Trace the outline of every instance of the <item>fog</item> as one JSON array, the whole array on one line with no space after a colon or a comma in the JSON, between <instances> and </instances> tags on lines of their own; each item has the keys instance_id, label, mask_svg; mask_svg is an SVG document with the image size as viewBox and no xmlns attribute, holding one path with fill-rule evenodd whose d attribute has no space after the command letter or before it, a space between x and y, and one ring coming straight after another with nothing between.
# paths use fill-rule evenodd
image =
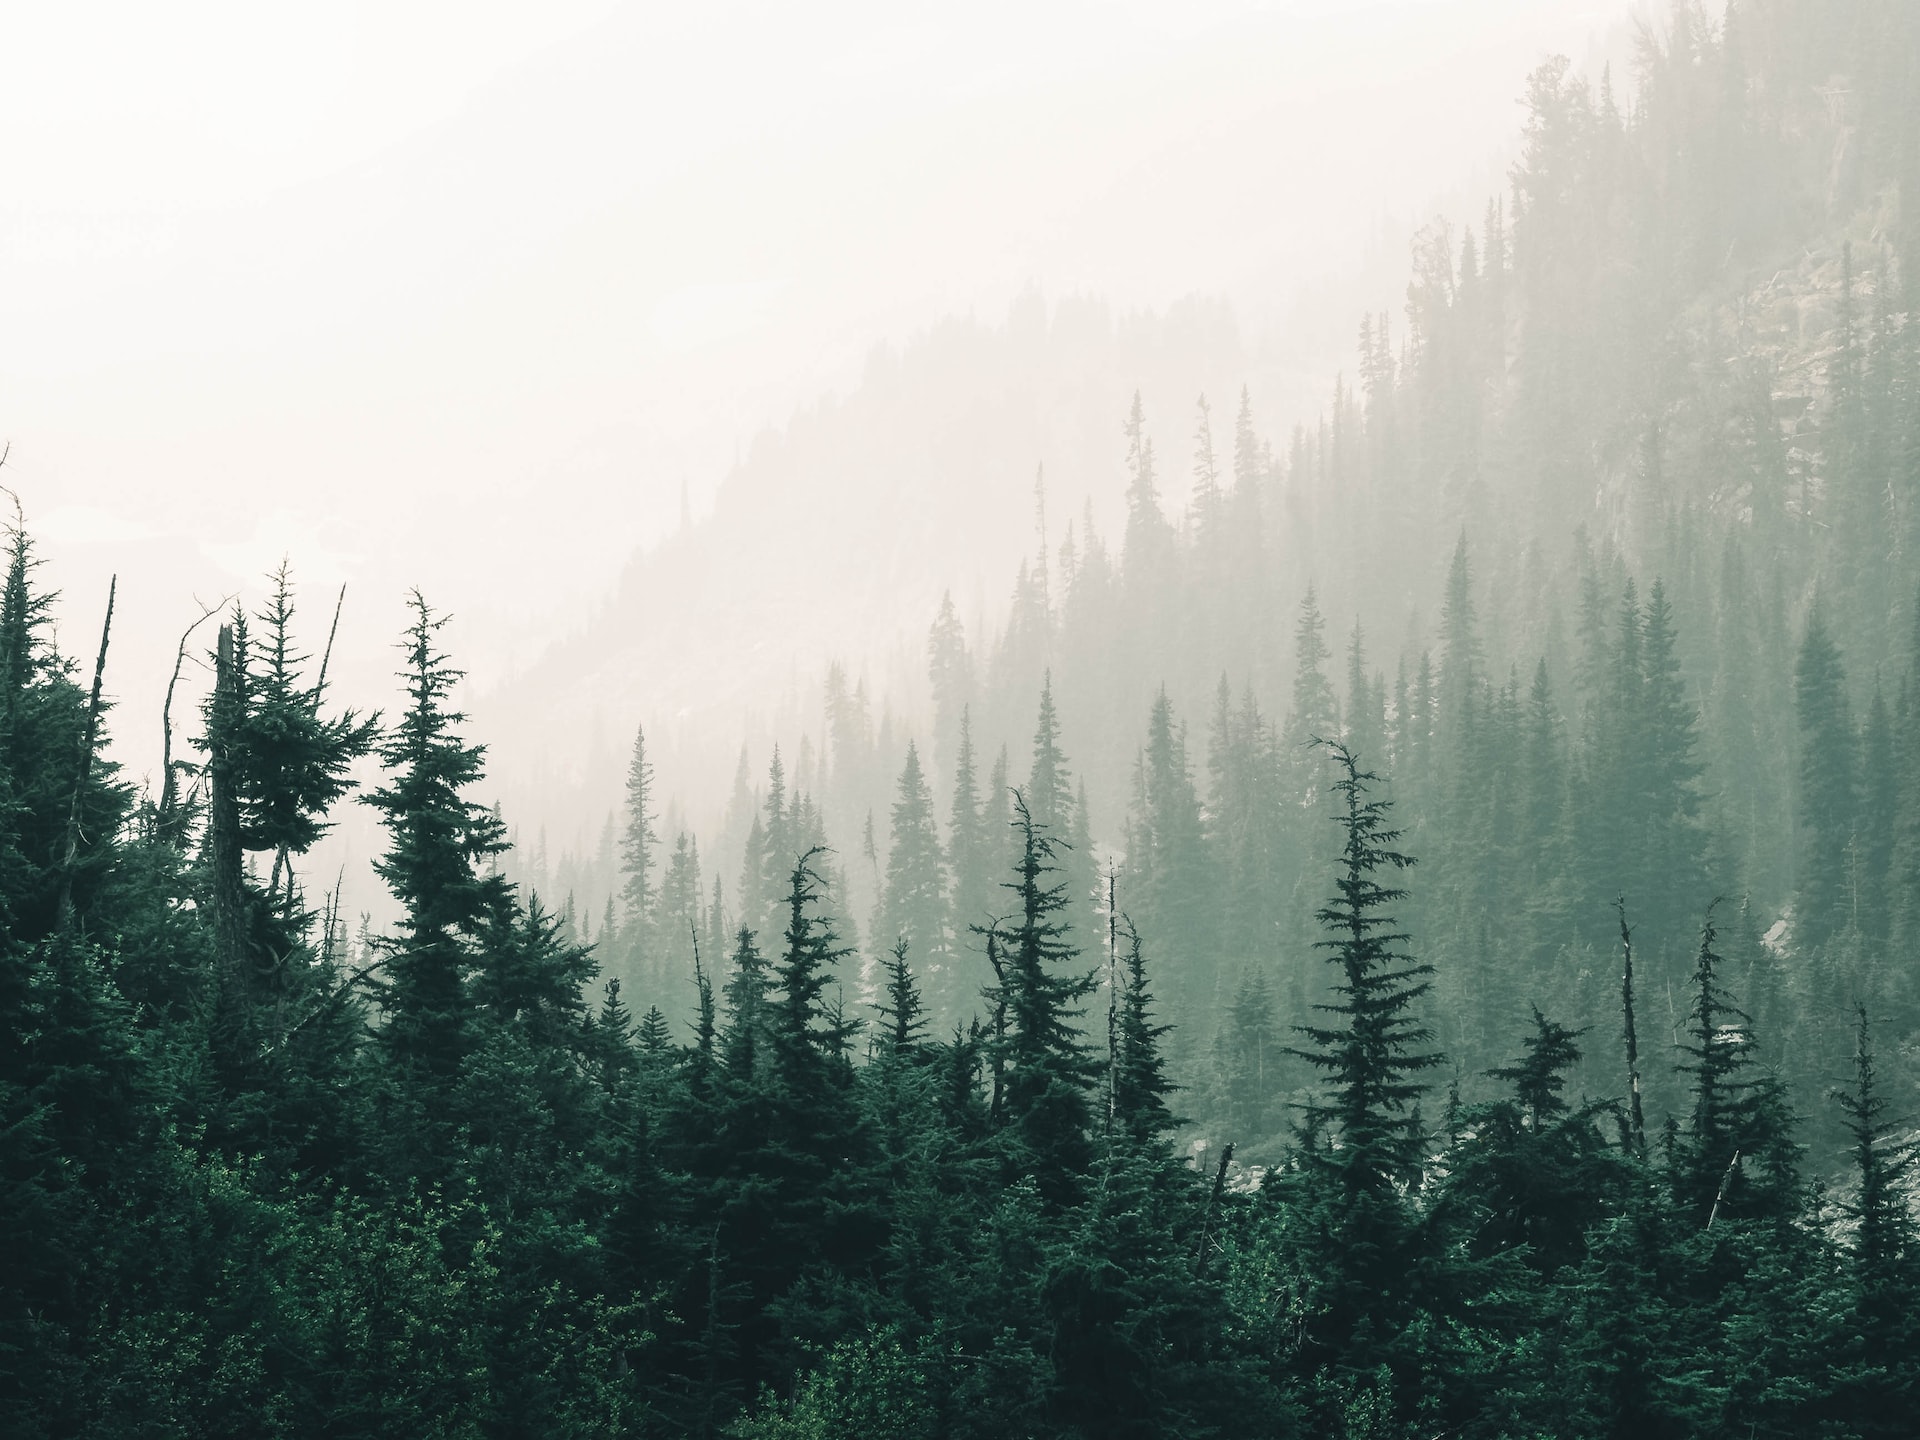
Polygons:
<instances>
[{"instance_id":1,"label":"fog","mask_svg":"<svg viewBox=\"0 0 1920 1440\"><path fill-rule=\"evenodd\" d=\"M0 157L0 1019L0 1435L817 1437L1908 1436L1920 1366L1920 286L1920 7L1911 0L1443 0L649 8L566 0L546 6L49 7L8 17Z\"/></svg>"},{"instance_id":2,"label":"fog","mask_svg":"<svg viewBox=\"0 0 1920 1440\"><path fill-rule=\"evenodd\" d=\"M336 672L358 704L387 701L386 654L409 586L457 617L449 639L480 693L496 693L611 594L623 564L710 509L718 488L759 435L824 397L856 388L872 354L956 317L999 326L1016 297L1096 298L1119 320L1197 296L1231 305L1233 351L1196 368L1172 354L1153 376L1109 365L1114 396L1142 383L1177 437L1198 381L1234 389L1245 380L1275 432L1321 405L1361 307L1398 309L1409 226L1444 208L1473 212L1502 186L1523 75L1549 51L1587 54L1612 9L1587 3L1008 5L917 15L884 5L624 7L570 0L545 6L343 5L303 13L239 5L38 7L9 20L10 79L0 96L0 432L13 446L2 478L19 493L62 603L63 638L95 633L108 572L119 572L121 606L107 688L121 699L116 750L138 775L157 763L157 699L176 636L204 601L258 594L263 574L287 557L317 626L337 585L349 584ZM1027 544L1032 467L1053 463L1060 515L1077 511L1096 456L1019 454L1017 477L990 487L1012 545L945 548L914 597L862 632L829 637L844 655L924 630L926 593L951 584L977 608L1006 587L1005 557ZM545 735L580 744L591 716L542 714ZM649 698L628 689L603 720L623 732Z\"/></svg>"}]
</instances>

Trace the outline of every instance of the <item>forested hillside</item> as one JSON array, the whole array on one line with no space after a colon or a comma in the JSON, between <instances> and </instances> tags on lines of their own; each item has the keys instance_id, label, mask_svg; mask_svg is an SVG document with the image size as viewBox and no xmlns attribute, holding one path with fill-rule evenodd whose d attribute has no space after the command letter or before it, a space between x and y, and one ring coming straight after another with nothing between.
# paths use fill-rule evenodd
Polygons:
<instances>
[{"instance_id":1,"label":"forested hillside","mask_svg":"<svg viewBox=\"0 0 1920 1440\"><path fill-rule=\"evenodd\" d=\"M1404 315L1370 315L1319 424L1263 436L1244 392L1195 406L1190 453L1156 453L1144 393L1111 421L1128 443L1124 528L1056 516L992 635L942 604L926 637L931 724L919 733L836 666L814 739L743 759L722 830L696 835L658 785L643 731L600 852L556 867L509 844L431 607L417 598L395 698L381 716L342 711L284 574L263 613L220 616L207 703L184 715L159 790L135 793L106 758L101 668L53 643L26 522L11 529L0 646L0 1421L18 1435L1901 1436L1920 1375L1914 1121L1920 1102L1920 330L1907 299L1919 260L1920 18L1907 4L1747 0L1710 21L1682 2L1645 38L1635 75L1583 80L1557 59L1534 72L1513 187L1468 224L1423 232ZM351 804L378 820L396 925L354 928L308 857Z\"/></svg>"}]
</instances>

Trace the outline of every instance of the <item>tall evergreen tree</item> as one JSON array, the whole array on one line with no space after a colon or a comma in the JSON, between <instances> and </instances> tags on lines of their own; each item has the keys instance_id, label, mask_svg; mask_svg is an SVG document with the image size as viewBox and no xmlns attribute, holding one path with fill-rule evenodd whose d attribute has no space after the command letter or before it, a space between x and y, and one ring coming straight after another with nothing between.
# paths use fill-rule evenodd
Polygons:
<instances>
[{"instance_id":1,"label":"tall evergreen tree","mask_svg":"<svg viewBox=\"0 0 1920 1440\"><path fill-rule=\"evenodd\" d=\"M380 814L390 845L374 867L403 909L399 933L376 943L387 960L377 993L386 1018L379 1039L401 1074L435 1084L450 1081L466 1049L470 1000L465 979L474 959L473 942L500 903L508 882L496 872L479 868L507 849L499 818L466 794L483 773L484 747L465 742L457 728L466 717L451 708L452 693L462 674L438 647L437 636L446 623L416 591L410 601L414 616L404 644L407 707L378 750L387 779L363 800Z\"/></svg>"},{"instance_id":2,"label":"tall evergreen tree","mask_svg":"<svg viewBox=\"0 0 1920 1440\"><path fill-rule=\"evenodd\" d=\"M1799 809L1801 832L1794 928L1796 938L1807 954L1819 950L1847 924L1852 911L1850 888L1857 805L1857 743L1839 647L1830 634L1819 601L1811 608L1795 668L1795 692L1799 734Z\"/></svg>"},{"instance_id":3,"label":"tall evergreen tree","mask_svg":"<svg viewBox=\"0 0 1920 1440\"><path fill-rule=\"evenodd\" d=\"M882 897L871 938L875 949L889 948L897 941L906 940L936 987L943 1012L960 1000L952 987L946 866L935 825L932 794L921 769L917 747L910 739L892 810L889 843Z\"/></svg>"},{"instance_id":4,"label":"tall evergreen tree","mask_svg":"<svg viewBox=\"0 0 1920 1440\"><path fill-rule=\"evenodd\" d=\"M1339 769L1334 788L1344 805L1337 819L1344 837L1334 893L1316 914L1327 938L1317 943L1335 970L1333 1000L1315 1007L1331 1019L1324 1024L1295 1026L1304 1043L1290 1051L1325 1077L1325 1089L1305 1109L1307 1133L1337 1140L1337 1146L1314 1145L1314 1162L1336 1176L1347 1196L1387 1196L1415 1166L1425 1141L1413 1121L1413 1107L1426 1088L1418 1076L1443 1062L1440 1054L1423 1048L1432 1035L1412 1010L1430 988L1431 965L1415 961L1400 948L1411 938L1396 930L1387 908L1405 897L1405 890L1381 884L1378 875L1409 869L1414 859L1392 848L1402 833L1387 824L1392 802L1368 798L1377 780L1344 745L1329 740L1326 747Z\"/></svg>"},{"instance_id":5,"label":"tall evergreen tree","mask_svg":"<svg viewBox=\"0 0 1920 1440\"><path fill-rule=\"evenodd\" d=\"M659 937L655 911L658 892L654 879L659 838L655 826L652 765L647 755L644 726L637 727L626 778L625 817L620 838L621 888L624 932L630 936L636 969L647 969L647 957Z\"/></svg>"},{"instance_id":6,"label":"tall evergreen tree","mask_svg":"<svg viewBox=\"0 0 1920 1440\"><path fill-rule=\"evenodd\" d=\"M1672 1147L1671 1173L1675 1202L1699 1225L1748 1217L1782 1219L1795 1212L1799 1201L1798 1153L1783 1092L1776 1078L1754 1074L1756 1042L1751 1021L1722 983L1716 929L1710 911L1702 926L1679 1070L1692 1079L1689 1122Z\"/></svg>"},{"instance_id":7,"label":"tall evergreen tree","mask_svg":"<svg viewBox=\"0 0 1920 1440\"><path fill-rule=\"evenodd\" d=\"M1005 1033L995 1041L1003 1081L1001 1151L1009 1175L1032 1175L1050 1206L1065 1206L1077 1198L1092 1154L1090 1093L1101 1067L1088 1051L1077 1023L1098 980L1096 971L1074 972L1079 955L1063 917L1067 902L1055 860L1055 842L1022 793L1015 792L1015 828L1020 848L1009 890L1017 907L1014 916L989 937L996 950L997 979L988 999L1005 1007Z\"/></svg>"},{"instance_id":8,"label":"tall evergreen tree","mask_svg":"<svg viewBox=\"0 0 1920 1440\"><path fill-rule=\"evenodd\" d=\"M1146 746L1136 763L1135 813L1129 826L1128 862L1141 921L1167 951L1178 956L1169 987L1176 1013L1188 1016L1211 997L1218 959L1216 874L1187 755L1184 728L1176 725L1165 688L1160 688L1150 714Z\"/></svg>"}]
</instances>

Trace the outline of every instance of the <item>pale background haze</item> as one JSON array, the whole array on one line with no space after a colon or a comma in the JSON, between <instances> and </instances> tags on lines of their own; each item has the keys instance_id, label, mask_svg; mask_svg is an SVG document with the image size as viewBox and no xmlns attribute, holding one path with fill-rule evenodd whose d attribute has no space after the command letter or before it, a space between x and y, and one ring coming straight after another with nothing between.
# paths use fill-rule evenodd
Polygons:
<instances>
[{"instance_id":1,"label":"pale background haze","mask_svg":"<svg viewBox=\"0 0 1920 1440\"><path fill-rule=\"evenodd\" d=\"M1556 50L1591 64L1618 9L1570 0L908 6L873 4L631 6L555 0L541 5L69 5L14 8L0 115L0 435L13 444L5 471L64 598L62 643L91 656L108 572L119 571L121 603L112 666L117 752L137 776L157 763L159 686L196 598L259 594L261 573L289 557L316 647L335 585L350 584L336 667L344 700L391 706L391 649L410 585L457 617L447 636L483 703L604 601L633 557L701 515L756 436L822 397L858 387L876 345L902 346L950 316L1003 325L1016 297L1098 297L1116 321L1205 299L1236 328L1207 383L1250 383L1267 434L1311 416L1364 308L1400 310L1408 229L1440 210L1471 221L1504 184L1526 72ZM931 595L950 585L977 610L1005 591L1004 554L955 544L912 558ZM637 711L707 675L637 676L604 714L548 716L539 748L597 724L625 734ZM909 654L930 617L917 594L852 641L868 655L898 635ZM1194 396L1161 388L1154 413L1178 456ZM1026 527L1026 462L1000 489L1011 529ZM820 492L856 504L870 480L852 467ZM496 765L533 765L530 746L502 730ZM748 623L756 616L751 566L733 598ZM1123 347L1110 369L1116 395L1133 385ZM1231 392L1214 402L1230 434Z\"/></svg>"}]
</instances>

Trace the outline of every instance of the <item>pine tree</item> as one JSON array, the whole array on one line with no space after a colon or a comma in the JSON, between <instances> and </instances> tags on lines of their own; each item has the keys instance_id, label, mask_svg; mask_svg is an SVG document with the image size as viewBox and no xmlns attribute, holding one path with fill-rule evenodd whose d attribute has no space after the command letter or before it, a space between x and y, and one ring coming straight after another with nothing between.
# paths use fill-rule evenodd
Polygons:
<instances>
[{"instance_id":1,"label":"pine tree","mask_svg":"<svg viewBox=\"0 0 1920 1440\"><path fill-rule=\"evenodd\" d=\"M1695 755L1698 713L1680 671L1675 628L1663 584L1657 579L1649 592L1641 632L1640 745L1646 758L1637 772L1646 775L1646 793L1640 801L1645 818L1637 849L1647 870L1639 883L1645 913L1659 933L1672 933L1706 887L1706 832L1701 817L1700 779L1704 768Z\"/></svg>"},{"instance_id":2,"label":"pine tree","mask_svg":"<svg viewBox=\"0 0 1920 1440\"><path fill-rule=\"evenodd\" d=\"M1136 878L1135 891L1140 919L1164 953L1179 957L1169 988L1175 1014L1191 1015L1211 997L1219 950L1215 874L1187 752L1184 727L1176 726L1165 687L1160 688L1150 713L1146 745L1137 763L1135 814L1129 828L1128 868Z\"/></svg>"},{"instance_id":3,"label":"pine tree","mask_svg":"<svg viewBox=\"0 0 1920 1440\"><path fill-rule=\"evenodd\" d=\"M960 1001L951 984L951 953L948 935L946 866L935 825L932 794L922 771L916 746L910 739L891 814L890 838L882 898L871 938L876 949L906 940L938 988L938 1001L943 1013Z\"/></svg>"},{"instance_id":4,"label":"pine tree","mask_svg":"<svg viewBox=\"0 0 1920 1440\"><path fill-rule=\"evenodd\" d=\"M275 573L266 611L258 617L266 635L260 647L250 647L239 733L218 740L232 749L237 759L238 836L242 849L273 855L266 900L289 917L296 906L292 859L307 854L331 827L326 813L354 786L349 771L353 763L370 752L378 733L378 716L362 718L349 709L329 719L320 713L325 693L324 674L312 685L304 683L302 669L307 657L296 652L291 632L294 608L288 568L284 563Z\"/></svg>"},{"instance_id":5,"label":"pine tree","mask_svg":"<svg viewBox=\"0 0 1920 1440\"><path fill-rule=\"evenodd\" d=\"M1417 1077L1443 1061L1438 1053L1422 1049L1432 1034L1411 1009L1429 991L1433 966L1412 960L1401 948L1410 937L1396 930L1386 908L1405 897L1405 890L1380 884L1377 874L1410 868L1414 859L1391 848L1402 833L1386 823L1392 802L1367 798L1377 780L1344 745L1329 740L1325 747L1339 768L1333 788L1345 803L1339 821L1344 838L1335 892L1316 913L1327 938L1317 943L1337 972L1332 989L1337 999L1314 1007L1333 1018L1330 1024L1294 1026L1306 1043L1289 1051L1327 1077L1324 1092L1305 1107L1308 1133L1336 1137L1337 1149L1313 1149L1315 1162L1336 1176L1347 1196L1386 1196L1414 1167L1425 1140L1411 1122L1411 1111L1426 1088Z\"/></svg>"},{"instance_id":6,"label":"pine tree","mask_svg":"<svg viewBox=\"0 0 1920 1440\"><path fill-rule=\"evenodd\" d=\"M1670 1172L1675 1201L1699 1226L1747 1217L1783 1218L1793 1213L1799 1199L1798 1157L1784 1094L1776 1079L1753 1074L1755 1043L1751 1021L1720 980L1722 958L1716 949L1717 933L1710 911L1702 926L1681 1053L1686 1057L1677 1068L1692 1079L1689 1123L1673 1147Z\"/></svg>"},{"instance_id":7,"label":"pine tree","mask_svg":"<svg viewBox=\"0 0 1920 1440\"><path fill-rule=\"evenodd\" d=\"M378 750L387 781L363 799L382 816L390 846L374 867L403 909L400 932L378 943L386 962L378 996L387 1021L379 1033L383 1047L402 1074L441 1084L451 1079L467 1046L470 1001L465 978L474 960L472 944L500 903L507 881L477 867L506 851L503 827L490 810L465 794L483 773L484 748L464 741L456 729L466 717L449 707L460 674L437 647L436 636L446 623L416 592L410 601L415 617L405 640L407 707Z\"/></svg>"},{"instance_id":8,"label":"pine tree","mask_svg":"<svg viewBox=\"0 0 1920 1440\"><path fill-rule=\"evenodd\" d=\"M1135 391L1126 424L1128 483L1126 494L1128 517L1123 544L1122 565L1129 586L1142 595L1151 594L1163 583L1171 563L1173 538L1171 529L1160 506L1153 442L1145 433L1144 412L1139 391Z\"/></svg>"},{"instance_id":9,"label":"pine tree","mask_svg":"<svg viewBox=\"0 0 1920 1440\"><path fill-rule=\"evenodd\" d=\"M1136 1149L1144 1150L1161 1142L1163 1136L1180 1124L1166 1101L1178 1088L1166 1074L1160 1053L1160 1041L1173 1027L1155 1022L1140 935L1130 922L1124 926L1127 946L1124 988L1118 1004L1114 1054L1111 1065L1111 1109L1119 1134Z\"/></svg>"},{"instance_id":10,"label":"pine tree","mask_svg":"<svg viewBox=\"0 0 1920 1440\"><path fill-rule=\"evenodd\" d=\"M1897 787L1898 806L1895 820L1888 881L1891 940L1895 953L1913 954L1920 948L1920 597L1916 597L1912 649L1898 720Z\"/></svg>"},{"instance_id":11,"label":"pine tree","mask_svg":"<svg viewBox=\"0 0 1920 1440\"><path fill-rule=\"evenodd\" d=\"M1794 930L1803 952L1811 954L1827 944L1847 923L1850 913L1850 869L1857 805L1857 740L1851 715L1840 651L1828 632L1822 608L1817 601L1810 611L1795 669L1795 691L1799 733L1799 811L1802 826Z\"/></svg>"},{"instance_id":12,"label":"pine tree","mask_svg":"<svg viewBox=\"0 0 1920 1440\"><path fill-rule=\"evenodd\" d=\"M1279 1042L1270 987L1260 966L1251 963L1245 967L1231 1003L1222 1033L1222 1119L1230 1136L1245 1155L1254 1143L1271 1137L1275 1130L1272 1111L1283 1049Z\"/></svg>"},{"instance_id":13,"label":"pine tree","mask_svg":"<svg viewBox=\"0 0 1920 1440\"><path fill-rule=\"evenodd\" d=\"M1464 1137L1448 1154L1440 1214L1461 1226L1467 1252L1481 1259L1523 1247L1524 1258L1541 1274L1554 1275L1586 1258L1588 1238L1621 1202L1625 1177L1593 1122L1593 1106L1574 1111L1562 1096L1568 1074L1581 1060L1578 1032L1550 1020L1533 1007L1533 1027L1520 1060L1486 1072L1511 1087L1513 1097L1470 1109L1458 1123Z\"/></svg>"},{"instance_id":14,"label":"pine tree","mask_svg":"<svg viewBox=\"0 0 1920 1440\"><path fill-rule=\"evenodd\" d=\"M989 992L989 1001L1004 1008L1004 1031L995 1037L994 1054L1004 1087L999 1108L1001 1150L1009 1177L1032 1175L1049 1205L1061 1208L1077 1198L1092 1154L1090 1092L1101 1067L1088 1053L1077 1023L1085 1001L1098 984L1096 972L1072 972L1079 954L1061 917L1067 903L1064 885L1056 880L1055 841L1030 808L1026 795L1016 791L1014 801L1020 852L1009 889L1017 906L1016 915L988 937L996 952L996 984Z\"/></svg>"},{"instance_id":15,"label":"pine tree","mask_svg":"<svg viewBox=\"0 0 1920 1440\"><path fill-rule=\"evenodd\" d=\"M658 843L653 806L653 769L647 755L644 727L637 727L626 779L625 818L620 838L621 888L625 931L631 938L632 961L638 974L648 970L649 953L659 941L660 928L655 914L657 893L653 877L656 866L655 852Z\"/></svg>"},{"instance_id":16,"label":"pine tree","mask_svg":"<svg viewBox=\"0 0 1920 1440\"><path fill-rule=\"evenodd\" d=\"M1438 699L1438 719L1440 728L1456 746L1463 742L1468 702L1481 675L1482 651L1465 533L1459 535L1450 564L1440 622L1441 652L1440 689Z\"/></svg>"},{"instance_id":17,"label":"pine tree","mask_svg":"<svg viewBox=\"0 0 1920 1440\"><path fill-rule=\"evenodd\" d=\"M1052 676L1049 671L1043 681L1033 743L1032 762L1024 792L1034 821L1061 852L1058 864L1068 908L1062 919L1068 925L1086 925L1095 884L1092 850L1086 842L1086 821L1083 792L1074 789L1072 772L1060 743L1061 728L1053 700Z\"/></svg>"},{"instance_id":18,"label":"pine tree","mask_svg":"<svg viewBox=\"0 0 1920 1440\"><path fill-rule=\"evenodd\" d=\"M1003 835L990 818L999 798L993 793L981 796L970 713L962 709L949 814L949 855L952 890L953 927L956 936L967 933L968 927L983 923L996 909Z\"/></svg>"},{"instance_id":19,"label":"pine tree","mask_svg":"<svg viewBox=\"0 0 1920 1440\"><path fill-rule=\"evenodd\" d=\"M1350 1194L1386 1194L1412 1166L1425 1140L1409 1127L1409 1110L1427 1089L1416 1077L1440 1063L1440 1055L1422 1048L1431 1033L1410 1011L1427 990L1432 967L1410 959L1400 947L1410 938L1396 930L1386 907L1405 898L1405 890L1380 884L1376 874L1409 868L1414 858L1392 848L1401 832L1385 823L1393 803L1366 798L1379 776L1361 769L1356 755L1334 740L1326 745L1339 770L1333 787L1345 804L1338 821L1344 837L1334 895L1314 914L1328 936L1317 944L1335 969L1334 1000L1314 1007L1335 1019L1326 1025L1295 1025L1307 1045L1289 1050L1328 1078L1325 1093L1305 1107L1309 1131L1338 1136L1338 1150L1317 1153Z\"/></svg>"},{"instance_id":20,"label":"pine tree","mask_svg":"<svg viewBox=\"0 0 1920 1440\"><path fill-rule=\"evenodd\" d=\"M1409 1321L1411 1281L1429 1253L1404 1188L1417 1186L1427 1138L1419 1114L1422 1073L1441 1063L1441 1056L1424 1048L1430 1033L1412 1010L1427 990L1432 967L1410 959L1388 910L1405 892L1380 883L1381 873L1406 870L1413 859L1393 848L1401 833L1388 825L1389 802L1367 798L1376 778L1339 742L1325 742L1337 769L1334 790L1345 803L1336 819L1344 838L1333 894L1316 913L1326 938L1317 943L1335 972L1331 999L1316 1006L1326 1022L1293 1027L1301 1043L1288 1051L1323 1078L1302 1108L1297 1167L1281 1174L1275 1198L1285 1203L1288 1229L1299 1236L1296 1264L1315 1296L1312 1314L1304 1318L1300 1343L1314 1365L1333 1365L1348 1374L1373 1373L1383 1365L1407 1375L1410 1357L1399 1350Z\"/></svg>"},{"instance_id":21,"label":"pine tree","mask_svg":"<svg viewBox=\"0 0 1920 1440\"><path fill-rule=\"evenodd\" d=\"M1902 802L1893 718L1876 677L1861 738L1860 800L1851 866L1851 920L1863 938L1876 952L1890 933L1891 881L1894 848Z\"/></svg>"},{"instance_id":22,"label":"pine tree","mask_svg":"<svg viewBox=\"0 0 1920 1440\"><path fill-rule=\"evenodd\" d=\"M972 663L966 645L964 632L949 591L943 593L940 610L928 636L929 677L934 701L934 758L936 767L943 771L955 761L956 749L962 742L972 695Z\"/></svg>"},{"instance_id":23,"label":"pine tree","mask_svg":"<svg viewBox=\"0 0 1920 1440\"><path fill-rule=\"evenodd\" d=\"M1317 738L1330 738L1336 733L1338 721L1337 700L1324 668L1330 653L1324 638L1324 622L1311 584L1301 602L1295 633L1295 672L1292 691L1292 707L1286 722L1285 743L1290 755L1296 756L1296 768L1304 770L1310 762L1298 756Z\"/></svg>"}]
</instances>

